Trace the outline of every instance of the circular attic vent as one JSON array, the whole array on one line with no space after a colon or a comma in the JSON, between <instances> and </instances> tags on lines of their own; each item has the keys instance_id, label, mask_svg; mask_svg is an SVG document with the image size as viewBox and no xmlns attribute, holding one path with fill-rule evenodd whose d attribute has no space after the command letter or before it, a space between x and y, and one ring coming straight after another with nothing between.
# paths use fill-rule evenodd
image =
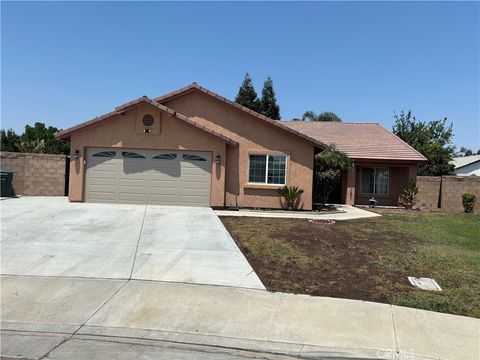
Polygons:
<instances>
[{"instance_id":1,"label":"circular attic vent","mask_svg":"<svg viewBox=\"0 0 480 360\"><path fill-rule=\"evenodd\" d=\"M146 114L145 116L144 114L142 121L145 126L149 126L153 125L154 121L154 117L150 114Z\"/></svg>"}]
</instances>

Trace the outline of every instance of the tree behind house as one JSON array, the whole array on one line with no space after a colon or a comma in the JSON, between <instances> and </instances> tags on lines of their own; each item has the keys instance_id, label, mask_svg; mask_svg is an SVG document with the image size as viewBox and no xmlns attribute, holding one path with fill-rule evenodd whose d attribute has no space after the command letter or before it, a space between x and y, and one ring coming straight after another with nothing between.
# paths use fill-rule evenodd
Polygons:
<instances>
[{"instance_id":1,"label":"tree behind house","mask_svg":"<svg viewBox=\"0 0 480 360\"><path fill-rule=\"evenodd\" d=\"M280 109L277 103L275 92L273 86L273 82L270 76L265 80L262 92L262 96L260 102L260 113L272 119L276 120L280 120Z\"/></svg>"},{"instance_id":2,"label":"tree behind house","mask_svg":"<svg viewBox=\"0 0 480 360\"><path fill-rule=\"evenodd\" d=\"M240 87L237 95L235 99L235 102L252 110L258 112L260 109L260 101L254 88L252 80L248 72L247 72L242 83Z\"/></svg>"},{"instance_id":3,"label":"tree behind house","mask_svg":"<svg viewBox=\"0 0 480 360\"><path fill-rule=\"evenodd\" d=\"M44 123L36 122L34 126L26 125L24 133L19 136L12 130L1 130L1 142L0 147L1 151L26 152L33 152L51 154L69 154L70 150L69 143L63 142L56 139L54 135L59 130L55 127L50 126L46 127Z\"/></svg>"},{"instance_id":4,"label":"tree behind house","mask_svg":"<svg viewBox=\"0 0 480 360\"><path fill-rule=\"evenodd\" d=\"M451 161L455 153L455 148L452 144L453 130L452 124L447 126L447 118L427 122L417 121L415 117L409 110L407 113L401 110L400 114L394 114L395 122L392 132L427 158L427 164L419 166L418 175L425 176L436 176L453 174L454 166Z\"/></svg>"},{"instance_id":5,"label":"tree behind house","mask_svg":"<svg viewBox=\"0 0 480 360\"><path fill-rule=\"evenodd\" d=\"M2 129L1 131L0 129L0 151L13 152L18 152L18 144L20 141L20 136L16 134L14 130L10 129L6 130Z\"/></svg>"},{"instance_id":6,"label":"tree behind house","mask_svg":"<svg viewBox=\"0 0 480 360\"><path fill-rule=\"evenodd\" d=\"M319 114L317 114L313 111L309 110L311 111L307 111L303 114L302 119L304 121L313 121L334 122L340 122L342 121L340 117L338 117L335 113L331 112L323 112Z\"/></svg>"}]
</instances>

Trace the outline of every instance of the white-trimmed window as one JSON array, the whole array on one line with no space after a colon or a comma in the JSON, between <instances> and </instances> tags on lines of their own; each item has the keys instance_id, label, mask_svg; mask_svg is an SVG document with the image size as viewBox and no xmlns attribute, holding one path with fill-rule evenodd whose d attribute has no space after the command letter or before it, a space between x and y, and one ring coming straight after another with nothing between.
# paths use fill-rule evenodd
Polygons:
<instances>
[{"instance_id":1,"label":"white-trimmed window","mask_svg":"<svg viewBox=\"0 0 480 360\"><path fill-rule=\"evenodd\" d=\"M249 157L249 183L273 184L286 185L286 155L274 155L252 154Z\"/></svg>"},{"instance_id":2,"label":"white-trimmed window","mask_svg":"<svg viewBox=\"0 0 480 360\"><path fill-rule=\"evenodd\" d=\"M368 168L366 167L361 169L361 190L360 188L362 194L383 195L389 195L389 168Z\"/></svg>"}]
</instances>

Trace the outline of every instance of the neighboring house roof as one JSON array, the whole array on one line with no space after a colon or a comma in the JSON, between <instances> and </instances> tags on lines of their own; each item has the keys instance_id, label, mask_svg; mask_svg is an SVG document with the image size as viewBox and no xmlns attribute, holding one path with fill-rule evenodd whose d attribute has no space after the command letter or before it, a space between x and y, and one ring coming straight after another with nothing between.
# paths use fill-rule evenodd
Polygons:
<instances>
[{"instance_id":1,"label":"neighboring house roof","mask_svg":"<svg viewBox=\"0 0 480 360\"><path fill-rule=\"evenodd\" d=\"M295 129L285 126L283 121L271 119L248 108L241 105L205 88L194 82L194 83L156 98L154 100L160 103L163 103L174 98L194 91L198 91L231 106L236 109L274 126L303 139L321 148L325 148L326 144L319 140Z\"/></svg>"},{"instance_id":2,"label":"neighboring house roof","mask_svg":"<svg viewBox=\"0 0 480 360\"><path fill-rule=\"evenodd\" d=\"M344 152L352 159L400 160L407 161L425 162L426 158L421 154L395 135L377 123L354 123L332 122L320 122L291 121L283 123L292 128L317 139L322 142L331 145Z\"/></svg>"},{"instance_id":3,"label":"neighboring house roof","mask_svg":"<svg viewBox=\"0 0 480 360\"><path fill-rule=\"evenodd\" d=\"M186 116L179 113L145 96L116 107L114 111L108 113L64 130L58 132L55 136L59 139L64 140L68 140L72 134L85 128L99 123L117 115L120 115L129 109L143 103L149 104L160 110L165 112L188 124L206 132L218 138L231 145L238 146L238 142L216 131L205 126Z\"/></svg>"},{"instance_id":4,"label":"neighboring house roof","mask_svg":"<svg viewBox=\"0 0 480 360\"><path fill-rule=\"evenodd\" d=\"M455 169L457 169L471 164L480 161L480 155L472 155L468 156L458 157L453 158L451 162L455 167Z\"/></svg>"}]
</instances>

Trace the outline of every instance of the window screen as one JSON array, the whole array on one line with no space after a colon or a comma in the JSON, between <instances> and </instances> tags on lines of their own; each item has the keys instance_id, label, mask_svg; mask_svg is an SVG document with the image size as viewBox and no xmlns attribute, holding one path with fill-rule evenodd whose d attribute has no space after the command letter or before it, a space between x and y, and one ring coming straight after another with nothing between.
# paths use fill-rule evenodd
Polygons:
<instances>
[{"instance_id":1,"label":"window screen","mask_svg":"<svg viewBox=\"0 0 480 360\"><path fill-rule=\"evenodd\" d=\"M253 183L276 184L286 184L286 155L249 155L249 182Z\"/></svg>"}]
</instances>

